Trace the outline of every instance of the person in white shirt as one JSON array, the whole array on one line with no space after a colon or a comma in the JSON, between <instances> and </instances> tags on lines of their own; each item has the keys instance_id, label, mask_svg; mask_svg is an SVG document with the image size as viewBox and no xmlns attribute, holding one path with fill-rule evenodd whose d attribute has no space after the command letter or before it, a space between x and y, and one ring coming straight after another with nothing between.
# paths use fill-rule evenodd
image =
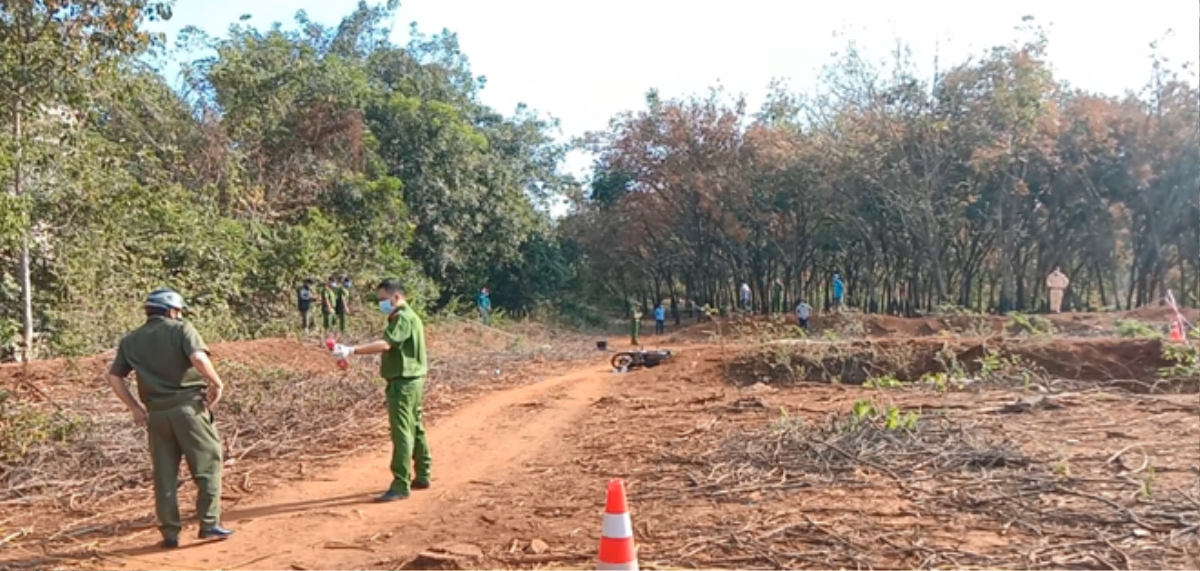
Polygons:
<instances>
[{"instance_id":1,"label":"person in white shirt","mask_svg":"<svg viewBox=\"0 0 1200 571\"><path fill-rule=\"evenodd\" d=\"M751 292L750 286L744 282L740 288L740 293L741 303L744 310L749 311L751 308L750 302Z\"/></svg>"},{"instance_id":2,"label":"person in white shirt","mask_svg":"<svg viewBox=\"0 0 1200 571\"><path fill-rule=\"evenodd\" d=\"M799 326L806 331L808 330L808 320L812 309L810 305L802 301L795 307L795 312L798 319Z\"/></svg>"}]
</instances>

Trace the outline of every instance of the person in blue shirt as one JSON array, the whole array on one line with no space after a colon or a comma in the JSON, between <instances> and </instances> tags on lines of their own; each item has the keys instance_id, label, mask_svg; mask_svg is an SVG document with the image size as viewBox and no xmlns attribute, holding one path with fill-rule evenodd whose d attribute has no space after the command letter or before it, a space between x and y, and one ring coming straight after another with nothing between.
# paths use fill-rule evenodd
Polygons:
<instances>
[{"instance_id":1,"label":"person in blue shirt","mask_svg":"<svg viewBox=\"0 0 1200 571\"><path fill-rule=\"evenodd\" d=\"M476 297L477 307L481 316L482 325L489 326L489 316L491 308L490 294L488 288L484 287L479 292Z\"/></svg>"},{"instance_id":2,"label":"person in blue shirt","mask_svg":"<svg viewBox=\"0 0 1200 571\"><path fill-rule=\"evenodd\" d=\"M661 303L660 303L654 308L655 330L657 335L662 335L665 331L665 310Z\"/></svg>"},{"instance_id":3,"label":"person in blue shirt","mask_svg":"<svg viewBox=\"0 0 1200 571\"><path fill-rule=\"evenodd\" d=\"M837 272L833 272L833 303L835 311L840 311L843 305L844 291L844 284L840 276Z\"/></svg>"}]
</instances>

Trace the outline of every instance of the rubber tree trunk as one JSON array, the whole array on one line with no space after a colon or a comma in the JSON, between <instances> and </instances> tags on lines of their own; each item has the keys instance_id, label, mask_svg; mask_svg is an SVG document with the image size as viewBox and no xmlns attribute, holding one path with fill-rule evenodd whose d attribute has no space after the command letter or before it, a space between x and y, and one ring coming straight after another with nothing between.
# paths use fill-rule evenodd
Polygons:
<instances>
[{"instance_id":1,"label":"rubber tree trunk","mask_svg":"<svg viewBox=\"0 0 1200 571\"><path fill-rule=\"evenodd\" d=\"M27 227L21 241L21 251L19 267L19 277L22 295L23 313L23 346L21 350L21 361L29 361L33 342L33 322L30 256L30 234L32 228ZM14 140L17 144L14 159L14 195L19 198L24 195L23 180L23 110L21 104L18 100L14 117Z\"/></svg>"}]
</instances>

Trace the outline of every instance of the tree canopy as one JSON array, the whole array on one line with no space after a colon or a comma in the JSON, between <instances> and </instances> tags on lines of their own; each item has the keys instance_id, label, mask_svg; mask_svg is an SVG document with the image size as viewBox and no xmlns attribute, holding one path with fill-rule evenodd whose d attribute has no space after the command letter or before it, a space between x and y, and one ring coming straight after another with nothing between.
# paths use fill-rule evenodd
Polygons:
<instances>
[{"instance_id":1,"label":"tree canopy","mask_svg":"<svg viewBox=\"0 0 1200 571\"><path fill-rule=\"evenodd\" d=\"M651 89L644 109L618 114L609 128L577 142L596 156L592 179L583 186L561 171L568 145L551 117L525 107L501 113L479 99L487 80L474 74L453 33L425 34L415 27L401 46L387 27L399 3L360 4L335 27L298 14L291 25L254 26L249 17L217 37L189 27L176 40L176 52L144 28L148 20L170 17L171 2L93 0L5 4L0 10L0 85L8 94L0 111L0 342L20 331L23 289L29 293L31 325L63 354L107 348L140 319L137 309L146 291L166 284L186 294L207 334L227 338L277 333L301 280L345 273L363 285L384 276L400 276L423 306L444 306L487 285L498 308L593 317L662 298L727 305L737 282L750 282L761 298L775 278L784 282L790 301L827 299L830 272L843 272L852 304L869 311L919 311L951 304L982 310L1037 309L1044 297L1043 277L1056 266L1071 275L1073 307L1130 306L1155 302L1169 288L1190 304L1200 295L1200 151L1196 86L1157 61L1146 89L1119 97L1083 92L1052 76L1039 34L923 79L902 53L887 66L872 64L852 49L829 68L817 93L795 93L776 83L757 112L722 91L667 99ZM144 55L183 52L181 86L171 85ZM574 198L567 216L553 220L546 205L566 195Z\"/></svg>"},{"instance_id":2,"label":"tree canopy","mask_svg":"<svg viewBox=\"0 0 1200 571\"><path fill-rule=\"evenodd\" d=\"M903 50L887 65L873 64L852 48L830 67L819 93L797 94L775 84L761 110L750 114L743 100L720 92L668 100L651 91L643 110L624 113L585 142L597 155L591 187L562 228L581 247L605 294L646 300L689 298L699 304L732 305L736 284L750 283L760 304L766 303L769 284L781 279L791 304L805 299L816 306L830 302L831 273L840 271L846 281L848 302L866 311L922 312L951 305L983 311L1038 310L1046 299L1045 277L1058 266L1071 277L1070 301L1075 308L1128 307L1157 302L1172 288L1178 298L1194 305L1200 292L1200 147L1196 87L1154 59L1152 80L1143 91L1116 98L1075 89L1053 77L1045 58L1046 40L1029 22L1028 38L922 79Z\"/></svg>"}]
</instances>

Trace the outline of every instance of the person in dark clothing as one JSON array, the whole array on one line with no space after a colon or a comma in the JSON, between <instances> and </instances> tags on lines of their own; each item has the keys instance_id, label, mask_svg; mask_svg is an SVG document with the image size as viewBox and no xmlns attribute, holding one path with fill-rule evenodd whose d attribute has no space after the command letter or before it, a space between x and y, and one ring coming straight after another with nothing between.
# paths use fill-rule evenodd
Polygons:
<instances>
[{"instance_id":1,"label":"person in dark clothing","mask_svg":"<svg viewBox=\"0 0 1200 571\"><path fill-rule=\"evenodd\" d=\"M297 292L297 306L301 316L301 323L303 331L307 332L312 329L313 323L311 312L312 303L314 299L313 285L314 281L307 278Z\"/></svg>"}]
</instances>

